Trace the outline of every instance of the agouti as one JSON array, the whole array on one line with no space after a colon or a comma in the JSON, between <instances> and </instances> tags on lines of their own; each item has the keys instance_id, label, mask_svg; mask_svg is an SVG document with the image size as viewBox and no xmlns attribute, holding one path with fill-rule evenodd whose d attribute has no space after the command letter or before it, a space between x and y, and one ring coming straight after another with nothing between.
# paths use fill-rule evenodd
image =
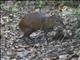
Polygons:
<instances>
[{"instance_id":1,"label":"agouti","mask_svg":"<svg viewBox=\"0 0 80 60\"><path fill-rule=\"evenodd\" d=\"M61 25L63 26L63 22L60 20L62 19L54 15L52 16L46 16L46 13L38 12L33 12L35 13L30 13L25 15L21 20L19 24L20 29L21 29L24 34L24 36L30 38L29 35L35 31L40 30L48 31L46 30L53 28L54 26Z\"/></svg>"}]
</instances>

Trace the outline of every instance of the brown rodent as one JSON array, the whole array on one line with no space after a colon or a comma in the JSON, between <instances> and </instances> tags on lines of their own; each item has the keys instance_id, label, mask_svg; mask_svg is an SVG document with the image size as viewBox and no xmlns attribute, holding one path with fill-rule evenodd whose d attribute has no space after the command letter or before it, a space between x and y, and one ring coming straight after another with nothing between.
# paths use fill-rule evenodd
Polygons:
<instances>
[{"instance_id":1,"label":"brown rodent","mask_svg":"<svg viewBox=\"0 0 80 60\"><path fill-rule=\"evenodd\" d=\"M29 35L35 31L40 30L42 30L47 31L50 27L50 29L54 27L55 26L59 25L63 25L63 21L62 23L61 18L54 16L56 15L50 16L46 16L46 13L36 12L32 13L30 13L25 15L21 20L19 24L20 29L21 29L24 34L24 36L29 37Z\"/></svg>"}]
</instances>

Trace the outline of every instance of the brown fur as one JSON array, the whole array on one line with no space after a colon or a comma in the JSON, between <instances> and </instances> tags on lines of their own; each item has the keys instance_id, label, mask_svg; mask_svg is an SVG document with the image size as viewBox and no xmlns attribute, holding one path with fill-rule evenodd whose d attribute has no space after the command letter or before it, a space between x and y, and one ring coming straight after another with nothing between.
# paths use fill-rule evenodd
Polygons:
<instances>
[{"instance_id":1,"label":"brown fur","mask_svg":"<svg viewBox=\"0 0 80 60\"><path fill-rule=\"evenodd\" d=\"M46 14L45 13L35 12L34 13L30 13L24 16L21 20L19 24L19 26L22 31L23 33L24 31L24 36L30 37L29 36L30 34L35 31L40 30L40 29L45 31L49 29L49 28L53 28L53 27L61 24L62 22L61 23L60 18L58 18L55 16L48 16L50 17L45 16Z\"/></svg>"}]
</instances>

